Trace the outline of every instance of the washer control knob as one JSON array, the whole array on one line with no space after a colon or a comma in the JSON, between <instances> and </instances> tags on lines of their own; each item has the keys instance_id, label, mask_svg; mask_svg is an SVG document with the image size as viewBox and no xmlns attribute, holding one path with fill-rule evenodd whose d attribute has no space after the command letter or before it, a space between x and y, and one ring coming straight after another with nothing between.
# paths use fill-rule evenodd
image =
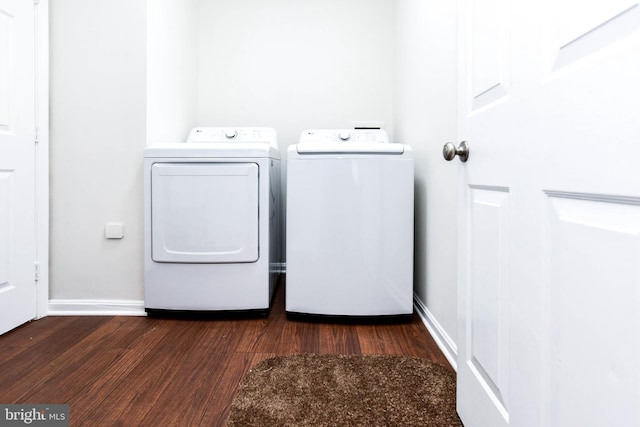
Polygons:
<instances>
[{"instance_id":1,"label":"washer control knob","mask_svg":"<svg viewBox=\"0 0 640 427\"><path fill-rule=\"evenodd\" d=\"M238 134L236 130L232 129L225 131L225 137L229 139L231 139L235 138Z\"/></svg>"},{"instance_id":2,"label":"washer control knob","mask_svg":"<svg viewBox=\"0 0 640 427\"><path fill-rule=\"evenodd\" d=\"M349 140L350 138L350 133L348 132L340 132L338 136L339 136L340 140L345 141Z\"/></svg>"}]
</instances>

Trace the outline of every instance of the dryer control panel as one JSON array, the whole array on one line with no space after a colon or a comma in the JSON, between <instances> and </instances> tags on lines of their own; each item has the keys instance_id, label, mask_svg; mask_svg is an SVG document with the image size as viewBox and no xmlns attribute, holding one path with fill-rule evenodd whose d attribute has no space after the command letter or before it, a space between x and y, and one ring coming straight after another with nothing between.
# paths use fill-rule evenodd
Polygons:
<instances>
[{"instance_id":1,"label":"dryer control panel","mask_svg":"<svg viewBox=\"0 0 640 427\"><path fill-rule=\"evenodd\" d=\"M268 143L278 149L277 137L275 129L266 127L197 127L191 130L187 139L187 143L196 143L201 142L212 143L223 142L227 143L231 142L244 143Z\"/></svg>"},{"instance_id":2,"label":"dryer control panel","mask_svg":"<svg viewBox=\"0 0 640 427\"><path fill-rule=\"evenodd\" d=\"M386 131L379 129L310 129L302 132L299 143L339 143L343 142L362 143L390 143Z\"/></svg>"}]
</instances>

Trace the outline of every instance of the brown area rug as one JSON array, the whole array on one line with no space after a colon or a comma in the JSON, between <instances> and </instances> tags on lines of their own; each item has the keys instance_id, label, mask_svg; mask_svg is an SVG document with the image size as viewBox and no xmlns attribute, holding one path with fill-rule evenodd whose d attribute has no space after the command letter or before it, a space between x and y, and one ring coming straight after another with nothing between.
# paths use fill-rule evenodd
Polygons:
<instances>
[{"instance_id":1,"label":"brown area rug","mask_svg":"<svg viewBox=\"0 0 640 427\"><path fill-rule=\"evenodd\" d=\"M248 426L418 426L462 426L455 410L455 373L440 365L420 358L400 356L291 355L272 358L263 361L252 369L241 382L227 421L227 427Z\"/></svg>"}]
</instances>

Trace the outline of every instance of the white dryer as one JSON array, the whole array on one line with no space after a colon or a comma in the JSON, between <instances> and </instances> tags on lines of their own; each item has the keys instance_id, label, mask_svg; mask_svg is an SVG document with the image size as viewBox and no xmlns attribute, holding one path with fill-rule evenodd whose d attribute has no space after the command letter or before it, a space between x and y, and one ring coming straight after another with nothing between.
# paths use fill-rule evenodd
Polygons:
<instances>
[{"instance_id":1,"label":"white dryer","mask_svg":"<svg viewBox=\"0 0 640 427\"><path fill-rule=\"evenodd\" d=\"M405 316L413 313L414 166L412 151L408 145L390 143L384 130L307 130L302 133L298 144L289 147L287 168L286 309L288 314L339 316Z\"/></svg>"},{"instance_id":2,"label":"white dryer","mask_svg":"<svg viewBox=\"0 0 640 427\"><path fill-rule=\"evenodd\" d=\"M271 128L193 128L186 143L153 144L144 149L144 268L145 310L150 314L185 312L255 311L268 312L278 277L281 259L280 230L280 154L275 130Z\"/></svg>"}]
</instances>

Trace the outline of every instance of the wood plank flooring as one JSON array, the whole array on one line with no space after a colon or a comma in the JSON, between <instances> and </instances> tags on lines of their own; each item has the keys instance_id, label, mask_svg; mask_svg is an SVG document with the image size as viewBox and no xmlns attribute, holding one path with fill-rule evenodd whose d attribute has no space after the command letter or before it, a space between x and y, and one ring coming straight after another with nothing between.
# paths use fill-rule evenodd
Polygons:
<instances>
[{"instance_id":1,"label":"wood plank flooring","mask_svg":"<svg viewBox=\"0 0 640 427\"><path fill-rule=\"evenodd\" d=\"M320 323L288 320L284 311L284 283L278 289L270 315L260 319L184 320L137 317L48 317L27 324L0 337L0 404L66 403L70 405L70 421L72 426L214 426L223 425L238 384L251 367L263 360L277 355L306 353L365 354L394 354L415 356L433 360L450 367L417 315L407 323L353 324Z\"/></svg>"}]
</instances>

